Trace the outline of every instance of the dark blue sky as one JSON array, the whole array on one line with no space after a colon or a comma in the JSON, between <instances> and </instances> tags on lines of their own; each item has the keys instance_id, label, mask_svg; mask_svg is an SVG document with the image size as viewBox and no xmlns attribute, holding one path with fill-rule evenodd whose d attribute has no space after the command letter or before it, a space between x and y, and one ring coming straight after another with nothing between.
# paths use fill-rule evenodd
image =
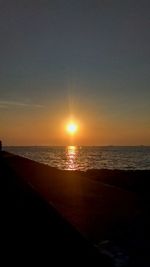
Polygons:
<instances>
[{"instance_id":1,"label":"dark blue sky","mask_svg":"<svg viewBox=\"0 0 150 267\"><path fill-rule=\"evenodd\" d=\"M84 120L87 112L90 122L94 119L93 128L100 130L96 125L105 119L109 128L119 130L122 122L129 123L133 128L128 136L121 139L120 143L127 143L125 139L134 141L134 129L139 129L140 133L136 143L150 143L150 118L150 6L150 2L146 0L120 0L82 0L78 1L70 0L56 0L46 1L42 0L26 1L0 0L0 103L0 118L5 117L5 121L16 121L18 110L26 117L30 117L29 106L32 105L40 115L40 120L50 112L60 113L59 119L61 120L61 114L66 117L69 112L75 113L79 120ZM108 136L104 143L117 142ZM101 140L95 135L96 143L101 144ZM7 132L5 125L3 125L2 135ZM45 107L43 112L39 106ZM51 115L48 120L51 121Z\"/></svg>"}]
</instances>

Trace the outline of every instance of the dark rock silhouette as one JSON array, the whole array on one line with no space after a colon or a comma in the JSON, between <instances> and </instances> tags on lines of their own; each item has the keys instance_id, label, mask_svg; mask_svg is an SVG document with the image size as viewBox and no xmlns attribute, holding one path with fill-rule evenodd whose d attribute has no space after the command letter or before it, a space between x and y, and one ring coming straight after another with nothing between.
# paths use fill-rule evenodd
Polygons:
<instances>
[{"instance_id":1,"label":"dark rock silhouette","mask_svg":"<svg viewBox=\"0 0 150 267\"><path fill-rule=\"evenodd\" d=\"M0 139L0 153L2 150L2 141Z\"/></svg>"}]
</instances>

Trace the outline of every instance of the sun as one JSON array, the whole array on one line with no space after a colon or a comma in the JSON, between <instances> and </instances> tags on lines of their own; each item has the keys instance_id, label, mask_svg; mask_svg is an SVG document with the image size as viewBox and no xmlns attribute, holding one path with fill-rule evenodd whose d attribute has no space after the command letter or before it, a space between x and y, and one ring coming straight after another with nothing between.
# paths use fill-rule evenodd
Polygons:
<instances>
[{"instance_id":1,"label":"sun","mask_svg":"<svg viewBox=\"0 0 150 267\"><path fill-rule=\"evenodd\" d=\"M73 122L72 122L68 123L68 124L66 128L66 129L68 133L73 135L74 134L75 134L78 128L77 124Z\"/></svg>"}]
</instances>

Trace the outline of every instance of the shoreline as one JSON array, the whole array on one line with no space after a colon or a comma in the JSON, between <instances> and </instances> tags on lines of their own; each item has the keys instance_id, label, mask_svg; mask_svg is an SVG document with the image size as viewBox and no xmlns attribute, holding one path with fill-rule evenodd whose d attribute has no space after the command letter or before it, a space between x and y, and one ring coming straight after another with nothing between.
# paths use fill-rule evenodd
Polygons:
<instances>
[{"instance_id":1,"label":"shoreline","mask_svg":"<svg viewBox=\"0 0 150 267\"><path fill-rule=\"evenodd\" d=\"M53 206L60 215L64 218L91 243L99 248L101 252L104 250L104 243L109 240L109 246L113 247L117 247L121 250L125 250L127 254L131 254L131 261L133 257L137 263L143 260L143 255L148 248L146 241L148 237L149 224L150 220L149 215L149 179L150 171L134 171L90 170L86 172L61 170L7 152L3 152L3 157L6 164L13 172L18 179L32 188L48 203ZM147 228L144 224L147 223Z\"/></svg>"},{"instance_id":2,"label":"shoreline","mask_svg":"<svg viewBox=\"0 0 150 267\"><path fill-rule=\"evenodd\" d=\"M42 147L39 146L35 147L21 147L7 148L8 152L33 160L45 164L49 166L58 168L62 170L75 170L86 171L95 169L99 170L103 169L114 170L150 170L150 151L149 147L145 148L137 147L121 147L103 147L99 148L87 147L82 148L73 146L71 147Z\"/></svg>"},{"instance_id":3,"label":"shoreline","mask_svg":"<svg viewBox=\"0 0 150 267\"><path fill-rule=\"evenodd\" d=\"M134 192L141 193L149 190L148 187L150 184L148 180L150 179L150 169L116 169L118 168L111 169L105 168L97 169L93 168L85 170L72 170L60 169L57 167L52 166L29 158L24 156L19 155L6 151L3 152L5 153L34 162L38 164L43 165L59 172L73 173L79 175L95 180L105 184L118 187L128 191L132 191Z\"/></svg>"},{"instance_id":4,"label":"shoreline","mask_svg":"<svg viewBox=\"0 0 150 267\"><path fill-rule=\"evenodd\" d=\"M19 175L16 171L18 167L18 158L16 159L14 155L3 151L0 155L0 172L2 195L3 199L2 204L2 211L1 215L2 221L2 227L3 233L1 237L2 247L2 252L5 256L5 264L10 262L10 258L12 264L19 266L23 264L27 266L31 264L41 266L54 266L59 265L60 262L66 266L71 266L73 261L74 265L84 264L90 264L90 266L97 266L97 263L103 266L104 265L110 267L112 266L110 262L86 239L83 236L76 228L67 221L65 217L60 214L54 206L45 199L42 195L25 177ZM11 160L13 159L17 165L11 165Z\"/></svg>"}]
</instances>

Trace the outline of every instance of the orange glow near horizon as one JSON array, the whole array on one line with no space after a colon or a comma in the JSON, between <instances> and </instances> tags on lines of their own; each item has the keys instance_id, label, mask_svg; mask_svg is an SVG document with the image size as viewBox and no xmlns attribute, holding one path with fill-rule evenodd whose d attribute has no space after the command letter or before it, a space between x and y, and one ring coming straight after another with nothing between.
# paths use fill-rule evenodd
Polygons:
<instances>
[{"instance_id":1,"label":"orange glow near horizon","mask_svg":"<svg viewBox=\"0 0 150 267\"><path fill-rule=\"evenodd\" d=\"M93 146L122 145L126 146L141 145L150 145L150 128L147 123L149 118L142 117L137 120L132 118L121 120L119 117L115 118L102 113L99 117L95 115L93 106L91 110L86 109L84 113L81 107L79 112L74 115L68 115L69 111L63 113L59 108L56 113L49 111L51 110L40 109L40 113L27 109L23 106L20 107L4 109L0 114L0 120L2 121L0 131L0 138L2 141L4 146L43 146L59 146L74 145ZM34 125L34 131L32 130Z\"/></svg>"}]
</instances>

